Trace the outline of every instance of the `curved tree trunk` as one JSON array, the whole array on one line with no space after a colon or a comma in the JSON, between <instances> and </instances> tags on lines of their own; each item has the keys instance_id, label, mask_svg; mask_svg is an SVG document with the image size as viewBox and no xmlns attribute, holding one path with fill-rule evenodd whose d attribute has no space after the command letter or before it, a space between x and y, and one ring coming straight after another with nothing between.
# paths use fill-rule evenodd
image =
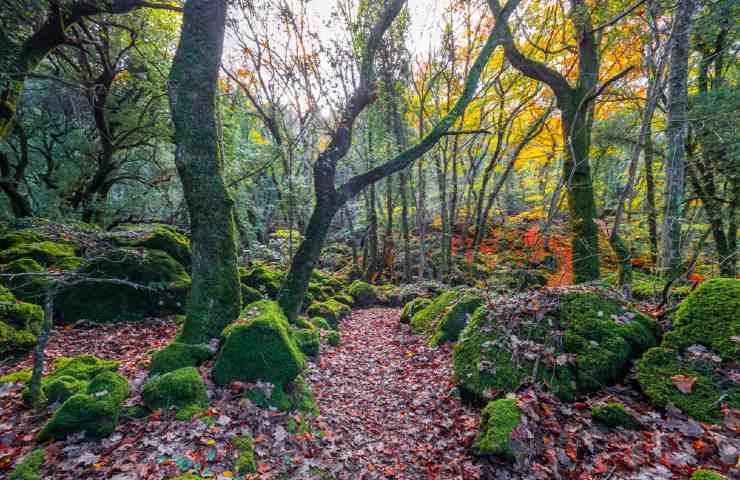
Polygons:
<instances>
[{"instance_id":1,"label":"curved tree trunk","mask_svg":"<svg viewBox=\"0 0 740 480\"><path fill-rule=\"evenodd\" d=\"M192 285L186 320L181 336L185 342L202 342L219 335L223 327L238 317L240 306L240 286L238 276L233 201L227 191L223 176L223 154L220 148L219 129L216 120L216 108L218 79L226 18L226 0L188 0L185 7L181 37L170 75L169 92L175 129L176 161L190 215L193 251L192 270Z\"/></svg>"}]
</instances>

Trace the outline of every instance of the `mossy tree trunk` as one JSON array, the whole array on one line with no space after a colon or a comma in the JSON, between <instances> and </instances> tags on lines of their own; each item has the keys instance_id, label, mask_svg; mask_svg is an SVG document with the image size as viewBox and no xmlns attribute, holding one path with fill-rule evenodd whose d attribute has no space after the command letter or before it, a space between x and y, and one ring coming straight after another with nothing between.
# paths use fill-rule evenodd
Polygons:
<instances>
[{"instance_id":1,"label":"mossy tree trunk","mask_svg":"<svg viewBox=\"0 0 740 480\"><path fill-rule=\"evenodd\" d=\"M182 338L185 342L202 342L219 335L223 328L239 316L240 304L240 288L237 270L236 234L232 199L228 193L223 176L223 156L216 117L218 82L226 18L227 0L187 0L185 7L180 40L170 74L169 92L175 133L177 171L181 179L190 217L192 237L192 286Z\"/></svg>"},{"instance_id":2,"label":"mossy tree trunk","mask_svg":"<svg viewBox=\"0 0 740 480\"><path fill-rule=\"evenodd\" d=\"M370 33L363 53L359 85L348 102L346 107L326 149L319 154L313 172L316 203L304 240L293 259L286 281L279 295L280 306L291 321L295 320L300 310L314 265L319 256L334 215L349 199L353 198L369 186L408 167L415 161L430 150L444 136L450 134L449 130L472 100L483 69L503 37L502 27L498 26L492 30L475 61L465 82L460 96L455 104L421 141L382 164L352 178L338 188L335 185L336 164L347 154L351 146L352 130L355 120L362 110L373 101L374 59L385 32L399 13L405 2L401 0L392 0L386 7ZM500 14L505 22L521 0L511 0Z\"/></svg>"}]
</instances>

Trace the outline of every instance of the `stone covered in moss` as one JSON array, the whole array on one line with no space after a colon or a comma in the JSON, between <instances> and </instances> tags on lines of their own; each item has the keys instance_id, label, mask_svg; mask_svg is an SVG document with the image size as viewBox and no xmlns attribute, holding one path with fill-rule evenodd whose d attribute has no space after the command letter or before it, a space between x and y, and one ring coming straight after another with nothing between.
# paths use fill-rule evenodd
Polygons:
<instances>
[{"instance_id":1,"label":"stone covered in moss","mask_svg":"<svg viewBox=\"0 0 740 480\"><path fill-rule=\"evenodd\" d=\"M498 456L508 459L513 459L514 455L511 439L512 432L520 425L522 412L519 408L515 399L503 398L488 403L481 413L481 420L479 430L472 447L474 452L480 456Z\"/></svg>"},{"instance_id":2,"label":"stone covered in moss","mask_svg":"<svg viewBox=\"0 0 740 480\"><path fill-rule=\"evenodd\" d=\"M40 234L39 232L32 228L25 228L16 230L0 235L0 250L4 250L24 244L36 243L48 240L48 238Z\"/></svg>"},{"instance_id":3,"label":"stone covered in moss","mask_svg":"<svg viewBox=\"0 0 740 480\"><path fill-rule=\"evenodd\" d=\"M211 357L213 353L207 344L189 344L175 341L164 347L155 351L152 357L150 369L150 374L153 375L165 373L187 367L192 367L197 366Z\"/></svg>"},{"instance_id":4,"label":"stone covered in moss","mask_svg":"<svg viewBox=\"0 0 740 480\"><path fill-rule=\"evenodd\" d=\"M356 280L347 289L346 293L352 297L355 305L362 308L366 308L375 305L378 301L378 294L375 287L366 282Z\"/></svg>"},{"instance_id":5,"label":"stone covered in moss","mask_svg":"<svg viewBox=\"0 0 740 480\"><path fill-rule=\"evenodd\" d=\"M518 387L533 377L562 398L571 399L577 394L590 392L619 380L623 376L630 361L657 342L660 331L656 322L605 296L606 292L590 291L565 291L532 292L499 299L490 310L483 308L477 310L462 333L454 351L454 371L463 393L475 399L490 398L505 392L516 391Z\"/></svg>"},{"instance_id":6,"label":"stone covered in moss","mask_svg":"<svg viewBox=\"0 0 740 480\"><path fill-rule=\"evenodd\" d=\"M430 305L414 314L410 322L412 332L419 334L432 335L441 317L464 295L464 289L454 289L443 293L435 298Z\"/></svg>"},{"instance_id":7,"label":"stone covered in moss","mask_svg":"<svg viewBox=\"0 0 740 480\"><path fill-rule=\"evenodd\" d=\"M12 274L17 274L17 276L4 277L1 281L13 294L17 298L23 301L42 304L44 301L47 290L50 285L49 279L43 274L47 270L32 258L22 258L0 266L0 273L5 275Z\"/></svg>"},{"instance_id":8,"label":"stone covered in moss","mask_svg":"<svg viewBox=\"0 0 740 480\"><path fill-rule=\"evenodd\" d=\"M649 350L637 364L637 379L643 391L654 405L664 407L670 402L686 413L702 421L716 422L722 419L721 404L726 403L732 408L740 408L740 385L727 381L726 370L739 361L740 342L734 341L740 334L740 279L713 279L702 283L680 306L674 320L674 329L665 336L660 346ZM685 393L674 384L674 378L684 378L694 381L690 391Z\"/></svg>"},{"instance_id":9,"label":"stone covered in moss","mask_svg":"<svg viewBox=\"0 0 740 480\"><path fill-rule=\"evenodd\" d=\"M197 369L193 367L185 367L151 378L144 386L142 393L143 402L152 410L165 409L176 407L178 411L177 418L183 420L189 419L195 413L207 407L208 403L208 397L204 381Z\"/></svg>"},{"instance_id":10,"label":"stone covered in moss","mask_svg":"<svg viewBox=\"0 0 740 480\"><path fill-rule=\"evenodd\" d=\"M465 294L445 311L439 320L431 337L429 343L433 347L445 342L453 342L457 340L460 333L467 324L469 319L475 311L484 304L484 300L480 297L474 294Z\"/></svg>"},{"instance_id":11,"label":"stone covered in moss","mask_svg":"<svg viewBox=\"0 0 740 480\"><path fill-rule=\"evenodd\" d=\"M347 306L335 300L330 299L325 302L313 304L307 308L305 313L310 317L314 317L316 316L324 318L331 326L335 328L343 318L351 314L351 309Z\"/></svg>"},{"instance_id":12,"label":"stone covered in moss","mask_svg":"<svg viewBox=\"0 0 740 480\"><path fill-rule=\"evenodd\" d=\"M336 331L333 330L327 333L327 343L332 346L337 346L339 345L341 340L340 333Z\"/></svg>"},{"instance_id":13,"label":"stone covered in moss","mask_svg":"<svg viewBox=\"0 0 740 480\"><path fill-rule=\"evenodd\" d=\"M274 269L265 264L256 264L250 269L243 271L240 277L241 283L249 287L253 288L272 299L276 298L281 288L284 278L284 274L276 269Z\"/></svg>"},{"instance_id":14,"label":"stone covered in moss","mask_svg":"<svg viewBox=\"0 0 740 480\"><path fill-rule=\"evenodd\" d=\"M293 331L293 337L300 350L306 355L312 357L318 357L320 350L320 335L318 330L312 329L297 329Z\"/></svg>"},{"instance_id":15,"label":"stone covered in moss","mask_svg":"<svg viewBox=\"0 0 740 480\"><path fill-rule=\"evenodd\" d=\"M242 283L240 284L242 303L243 305L247 305L252 303L263 299L262 293L257 290Z\"/></svg>"},{"instance_id":16,"label":"stone covered in moss","mask_svg":"<svg viewBox=\"0 0 740 480\"><path fill-rule=\"evenodd\" d=\"M351 307L354 305L354 301L352 297L349 295L345 293L338 293L332 297L332 299L349 307Z\"/></svg>"},{"instance_id":17,"label":"stone covered in moss","mask_svg":"<svg viewBox=\"0 0 740 480\"><path fill-rule=\"evenodd\" d=\"M246 396L256 404L261 407L266 408L273 408L284 412L293 411L297 411L313 415L318 415L319 411L313 393L306 383L302 376L298 376L292 381L284 385L270 384L263 384L264 388L257 387L247 391Z\"/></svg>"},{"instance_id":18,"label":"stone covered in moss","mask_svg":"<svg viewBox=\"0 0 740 480\"><path fill-rule=\"evenodd\" d=\"M34 450L19 460L15 465L9 475L9 480L42 480L41 470L45 459L45 452L43 448L39 448Z\"/></svg>"},{"instance_id":19,"label":"stone covered in moss","mask_svg":"<svg viewBox=\"0 0 740 480\"><path fill-rule=\"evenodd\" d=\"M104 437L112 433L117 424L121 409L121 404L128 394L128 382L122 375L107 371L97 375L90 383L85 394L76 394L66 400L42 429L38 436L38 441L44 441L52 438L59 439L73 433L84 432L94 437Z\"/></svg>"},{"instance_id":20,"label":"stone covered in moss","mask_svg":"<svg viewBox=\"0 0 740 480\"><path fill-rule=\"evenodd\" d=\"M690 480L727 480L727 477L716 472L711 470L703 469L697 469L692 475Z\"/></svg>"},{"instance_id":21,"label":"stone covered in moss","mask_svg":"<svg viewBox=\"0 0 740 480\"><path fill-rule=\"evenodd\" d=\"M27 258L32 259L42 265L48 267L55 266L65 258L76 258L76 246L69 243L46 241L41 242L20 244L4 250L0 251L0 264L6 264L18 259Z\"/></svg>"},{"instance_id":22,"label":"stone covered in moss","mask_svg":"<svg viewBox=\"0 0 740 480\"><path fill-rule=\"evenodd\" d=\"M162 224L134 224L130 225L120 225L106 237L118 246L125 247L143 248L160 250L165 252L188 269L190 268L192 253L189 239L171 226Z\"/></svg>"},{"instance_id":23,"label":"stone covered in moss","mask_svg":"<svg viewBox=\"0 0 740 480\"><path fill-rule=\"evenodd\" d=\"M264 381L279 385L284 385L293 380L300 374L304 366L304 357L290 334L287 320L282 311L275 302L261 301L244 308L243 317L225 328L222 334L222 346L212 372L215 382L220 385L225 385L235 380L246 382Z\"/></svg>"},{"instance_id":24,"label":"stone covered in moss","mask_svg":"<svg viewBox=\"0 0 740 480\"><path fill-rule=\"evenodd\" d=\"M169 315L183 312L191 281L184 267L163 251L119 248L104 252L92 258L80 268L80 273L89 275L94 278L125 280L147 288L138 288L127 285L86 281L65 288L58 297L56 304L56 311L61 314L63 322L74 322L81 319L101 322Z\"/></svg>"},{"instance_id":25,"label":"stone covered in moss","mask_svg":"<svg viewBox=\"0 0 740 480\"><path fill-rule=\"evenodd\" d=\"M628 412L623 404L616 402L609 402L609 403L592 407L591 411L593 419L597 422L610 427L622 427L628 429L638 429L640 425L633 415Z\"/></svg>"},{"instance_id":26,"label":"stone covered in moss","mask_svg":"<svg viewBox=\"0 0 740 480\"><path fill-rule=\"evenodd\" d=\"M44 386L43 391L46 400L51 403L56 402L62 402L75 394L84 392L88 386L89 382L66 375L63 375L47 381Z\"/></svg>"},{"instance_id":27,"label":"stone covered in moss","mask_svg":"<svg viewBox=\"0 0 740 480\"><path fill-rule=\"evenodd\" d=\"M8 289L0 284L0 357L22 354L31 350L36 343L43 317L43 309L37 305L18 301Z\"/></svg>"},{"instance_id":28,"label":"stone covered in moss","mask_svg":"<svg viewBox=\"0 0 740 480\"><path fill-rule=\"evenodd\" d=\"M314 328L321 330L332 330L332 328L330 324L322 317L320 317L316 316L318 317L313 317L310 319L310 323L314 326Z\"/></svg>"},{"instance_id":29,"label":"stone covered in moss","mask_svg":"<svg viewBox=\"0 0 740 480\"><path fill-rule=\"evenodd\" d=\"M417 298L412 300L405 304L401 312L400 318L400 322L406 324L410 323L412 317L418 312L424 309L429 306L432 302L432 300L425 298Z\"/></svg>"},{"instance_id":30,"label":"stone covered in moss","mask_svg":"<svg viewBox=\"0 0 740 480\"><path fill-rule=\"evenodd\" d=\"M256 473L257 469L255 455L253 438L248 434L232 438L231 442L234 445L237 456L235 464L235 468L238 473L243 475L246 474Z\"/></svg>"}]
</instances>

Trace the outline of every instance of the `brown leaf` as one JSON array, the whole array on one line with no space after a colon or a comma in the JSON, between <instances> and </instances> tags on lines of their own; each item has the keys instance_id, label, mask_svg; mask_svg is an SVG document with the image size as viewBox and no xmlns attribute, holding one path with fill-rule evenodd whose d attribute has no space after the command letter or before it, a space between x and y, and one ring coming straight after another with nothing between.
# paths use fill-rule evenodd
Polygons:
<instances>
[{"instance_id":1,"label":"brown leaf","mask_svg":"<svg viewBox=\"0 0 740 480\"><path fill-rule=\"evenodd\" d=\"M679 375L675 375L671 377L672 384L680 391L685 394L691 394L693 386L697 379L695 376Z\"/></svg>"}]
</instances>

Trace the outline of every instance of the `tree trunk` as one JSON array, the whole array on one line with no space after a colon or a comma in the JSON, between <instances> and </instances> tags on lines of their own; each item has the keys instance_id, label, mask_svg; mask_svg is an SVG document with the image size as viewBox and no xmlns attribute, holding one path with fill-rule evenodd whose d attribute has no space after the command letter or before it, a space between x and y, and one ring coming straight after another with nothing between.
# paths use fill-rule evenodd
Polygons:
<instances>
[{"instance_id":1,"label":"tree trunk","mask_svg":"<svg viewBox=\"0 0 740 480\"><path fill-rule=\"evenodd\" d=\"M669 278L675 278L680 274L682 259L680 242L681 236L682 205L685 180L685 145L687 126L688 82L690 35L692 16L694 9L694 0L679 0L674 13L669 65L667 118L666 136L667 152L665 163L664 217L663 218L659 267L663 275Z\"/></svg>"},{"instance_id":2,"label":"tree trunk","mask_svg":"<svg viewBox=\"0 0 740 480\"><path fill-rule=\"evenodd\" d=\"M240 287L237 269L236 236L233 211L234 203L227 190L223 176L223 159L216 116L218 81L226 18L226 0L187 0L185 7L181 36L170 74L169 85L176 149L176 164L190 215L193 253L192 266L192 284L186 321L180 338L187 342L203 342L219 335L223 328L238 317L240 309Z\"/></svg>"},{"instance_id":3,"label":"tree trunk","mask_svg":"<svg viewBox=\"0 0 740 480\"><path fill-rule=\"evenodd\" d=\"M655 267L657 263L658 253L657 218L657 211L655 197L655 185L653 161L654 153L652 139L652 125L648 125L648 130L645 139L645 145L643 155L645 173L646 189L647 218L648 224L650 249L651 255L651 264Z\"/></svg>"}]
</instances>

